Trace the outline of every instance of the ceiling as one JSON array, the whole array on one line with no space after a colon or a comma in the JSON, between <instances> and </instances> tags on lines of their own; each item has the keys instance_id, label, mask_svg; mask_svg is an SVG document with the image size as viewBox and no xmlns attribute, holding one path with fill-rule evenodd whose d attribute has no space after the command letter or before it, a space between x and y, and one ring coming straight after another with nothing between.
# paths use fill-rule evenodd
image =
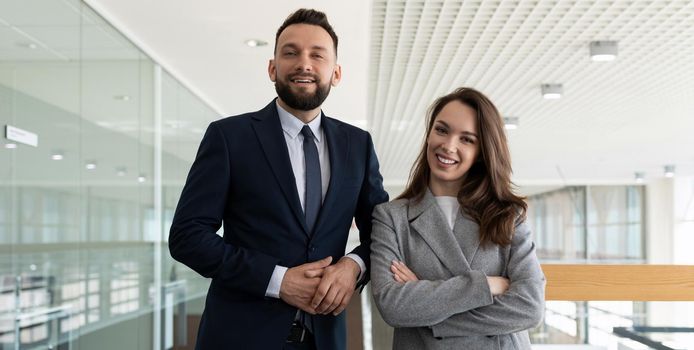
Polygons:
<instances>
[{"instance_id":1,"label":"ceiling","mask_svg":"<svg viewBox=\"0 0 694 350\"><path fill-rule=\"evenodd\" d=\"M327 114L368 129L373 136L387 186L402 186L423 138L425 110L435 98L459 86L471 86L488 94L504 116L519 117L520 128L508 131L513 158L515 183L526 186L553 186L571 184L632 183L636 171L645 172L647 178L662 177L664 164L676 164L678 175L694 175L694 140L690 137L694 128L694 1L551 1L543 0L491 1L397 0L242 2L217 0L179 1L90 0L85 1L212 107L221 116L261 109L275 94L267 75L267 61L271 57L275 30L288 14L299 7L313 7L326 12L340 38L339 61L343 68L343 82L333 90L324 107ZM118 49L118 38L105 29L94 34L92 56L137 60L138 52ZM620 54L614 62L591 62L587 46L594 40L617 40ZM565 96L558 100L544 100L539 92L542 83L563 83ZM254 48L244 45L246 39L263 39L271 45ZM212 118L185 127L200 131ZM19 50L0 44L0 53ZM70 50L56 50L59 54L70 57ZM62 23L66 31L74 23ZM28 0L43 4L49 1ZM77 2L64 0L63 5Z\"/></svg>"},{"instance_id":2,"label":"ceiling","mask_svg":"<svg viewBox=\"0 0 694 350\"><path fill-rule=\"evenodd\" d=\"M372 4L369 96L369 109L374 133L387 178L395 179L406 172L419 145L410 141L422 138L422 119L430 102L458 86L471 86L485 92L495 103L503 115L519 117L520 129L509 131L516 181L521 184L594 183L633 180L635 171L644 171L648 177L662 176L663 164L677 164L679 174L694 174L694 146L690 133L694 128L694 1L390 1L377 0ZM619 47L618 60L611 62L592 62L589 57L589 43L594 40L617 40ZM543 100L539 86L544 83L563 83L565 96L559 100Z\"/></svg>"}]
</instances>

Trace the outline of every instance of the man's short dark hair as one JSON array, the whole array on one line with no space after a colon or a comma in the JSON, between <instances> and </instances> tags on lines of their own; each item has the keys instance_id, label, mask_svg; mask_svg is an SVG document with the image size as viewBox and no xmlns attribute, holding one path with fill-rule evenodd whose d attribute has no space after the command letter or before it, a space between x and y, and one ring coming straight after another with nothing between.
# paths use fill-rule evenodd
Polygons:
<instances>
[{"instance_id":1,"label":"man's short dark hair","mask_svg":"<svg viewBox=\"0 0 694 350\"><path fill-rule=\"evenodd\" d=\"M277 48L277 42L280 35L288 26L295 24L306 24L319 26L328 32L328 33L332 39L336 56L337 56L338 38L329 22L325 13L312 9L304 9L302 8L289 15L282 25L279 28L276 34L275 47L275 52Z\"/></svg>"}]
</instances>

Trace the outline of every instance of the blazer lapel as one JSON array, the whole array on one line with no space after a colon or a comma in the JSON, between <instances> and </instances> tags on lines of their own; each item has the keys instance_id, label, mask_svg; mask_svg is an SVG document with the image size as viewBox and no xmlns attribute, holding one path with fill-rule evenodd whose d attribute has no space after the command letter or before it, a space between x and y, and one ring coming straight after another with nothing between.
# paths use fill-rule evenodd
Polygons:
<instances>
[{"instance_id":1,"label":"blazer lapel","mask_svg":"<svg viewBox=\"0 0 694 350\"><path fill-rule=\"evenodd\" d=\"M349 138L347 133L339 127L336 122L327 116L323 115L322 125L327 143L330 162L330 180L325 199L324 199L314 231L317 232L321 225L329 215L330 211L332 207L338 199L337 197L343 177L343 169L349 157Z\"/></svg>"},{"instance_id":2,"label":"blazer lapel","mask_svg":"<svg viewBox=\"0 0 694 350\"><path fill-rule=\"evenodd\" d=\"M308 235L308 231L296 187L296 181L293 173L291 164L285 139L274 99L270 104L253 116L253 121L252 125L261 146L268 162L282 191L294 214L301 224L306 235Z\"/></svg>"},{"instance_id":3,"label":"blazer lapel","mask_svg":"<svg viewBox=\"0 0 694 350\"><path fill-rule=\"evenodd\" d=\"M428 189L423 199L417 203L410 202L408 210L408 219L412 228L423 238L444 265L455 275L461 274L470 270L470 266L464 256L458 241L454 236L443 214L439 208L432 194Z\"/></svg>"},{"instance_id":4,"label":"blazer lapel","mask_svg":"<svg viewBox=\"0 0 694 350\"><path fill-rule=\"evenodd\" d=\"M472 265L474 257L480 245L479 236L479 225L459 212L456 219L453 230L454 235L460 240L463 253L469 265Z\"/></svg>"}]
</instances>

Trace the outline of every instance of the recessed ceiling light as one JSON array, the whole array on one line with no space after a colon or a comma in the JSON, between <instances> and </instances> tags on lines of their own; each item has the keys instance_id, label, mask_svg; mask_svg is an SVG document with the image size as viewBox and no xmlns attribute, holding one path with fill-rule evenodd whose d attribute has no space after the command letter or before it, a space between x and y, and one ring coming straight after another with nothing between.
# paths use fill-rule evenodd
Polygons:
<instances>
[{"instance_id":1,"label":"recessed ceiling light","mask_svg":"<svg viewBox=\"0 0 694 350\"><path fill-rule=\"evenodd\" d=\"M126 175L127 173L127 168L125 167L117 167L116 170L116 175L120 177L122 177Z\"/></svg>"},{"instance_id":2,"label":"recessed ceiling light","mask_svg":"<svg viewBox=\"0 0 694 350\"><path fill-rule=\"evenodd\" d=\"M664 176L670 178L674 177L675 173L675 166L673 165L665 165L664 168Z\"/></svg>"},{"instance_id":3,"label":"recessed ceiling light","mask_svg":"<svg viewBox=\"0 0 694 350\"><path fill-rule=\"evenodd\" d=\"M120 101L128 101L130 100L130 96L128 95L117 95L113 96L114 99Z\"/></svg>"},{"instance_id":4,"label":"recessed ceiling light","mask_svg":"<svg viewBox=\"0 0 694 350\"><path fill-rule=\"evenodd\" d=\"M263 40L257 39L250 39L245 41L245 44L250 47L259 47L268 45L268 42Z\"/></svg>"},{"instance_id":5,"label":"recessed ceiling light","mask_svg":"<svg viewBox=\"0 0 694 350\"><path fill-rule=\"evenodd\" d=\"M56 151L51 155L51 159L54 160L63 160L64 158L64 154L60 151Z\"/></svg>"},{"instance_id":6,"label":"recessed ceiling light","mask_svg":"<svg viewBox=\"0 0 694 350\"><path fill-rule=\"evenodd\" d=\"M636 183L640 184L644 183L645 178L645 174L642 172L635 172L635 179Z\"/></svg>"},{"instance_id":7,"label":"recessed ceiling light","mask_svg":"<svg viewBox=\"0 0 694 350\"><path fill-rule=\"evenodd\" d=\"M504 117L503 119L505 126L506 129L509 130L514 130L518 128L519 124L519 118L517 117Z\"/></svg>"},{"instance_id":8,"label":"recessed ceiling light","mask_svg":"<svg viewBox=\"0 0 694 350\"><path fill-rule=\"evenodd\" d=\"M96 169L97 166L96 161L87 161L85 164L85 168L88 170L92 170Z\"/></svg>"},{"instance_id":9,"label":"recessed ceiling light","mask_svg":"<svg viewBox=\"0 0 694 350\"><path fill-rule=\"evenodd\" d=\"M542 94L545 99L558 99L562 97L563 91L563 85L561 84L542 84L541 87Z\"/></svg>"},{"instance_id":10,"label":"recessed ceiling light","mask_svg":"<svg viewBox=\"0 0 694 350\"><path fill-rule=\"evenodd\" d=\"M143 183L146 182L147 179L145 175L144 174L140 174L142 175L138 176L137 180L139 183Z\"/></svg>"},{"instance_id":11,"label":"recessed ceiling light","mask_svg":"<svg viewBox=\"0 0 694 350\"><path fill-rule=\"evenodd\" d=\"M17 144L13 143L7 143L3 146L7 149L15 149L17 148Z\"/></svg>"},{"instance_id":12,"label":"recessed ceiling light","mask_svg":"<svg viewBox=\"0 0 694 350\"><path fill-rule=\"evenodd\" d=\"M617 54L617 50L618 46L616 41L594 41L590 43L590 55L592 60L598 62L612 61L616 58Z\"/></svg>"}]
</instances>

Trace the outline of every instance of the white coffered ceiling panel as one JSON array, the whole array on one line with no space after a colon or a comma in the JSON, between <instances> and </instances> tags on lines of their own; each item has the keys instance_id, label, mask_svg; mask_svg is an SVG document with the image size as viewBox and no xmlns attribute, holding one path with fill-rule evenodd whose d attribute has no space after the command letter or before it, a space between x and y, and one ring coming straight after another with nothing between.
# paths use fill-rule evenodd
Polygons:
<instances>
[{"instance_id":1,"label":"white coffered ceiling panel","mask_svg":"<svg viewBox=\"0 0 694 350\"><path fill-rule=\"evenodd\" d=\"M520 129L509 131L517 183L554 183L627 181L633 178L633 171L645 171L648 175L660 176L663 164L677 164L679 173L694 174L694 144L690 136L694 128L694 1L566 1L536 0L502 1L376 0L373 4L369 99L369 124L375 139L386 179L394 183L403 183L423 139L425 111L436 98L460 86L474 87L490 96L504 116L514 116L520 118ZM619 52L617 60L605 63L590 61L588 44L595 40L618 40ZM565 95L559 100L544 100L539 92L542 83L562 83Z\"/></svg>"}]
</instances>

